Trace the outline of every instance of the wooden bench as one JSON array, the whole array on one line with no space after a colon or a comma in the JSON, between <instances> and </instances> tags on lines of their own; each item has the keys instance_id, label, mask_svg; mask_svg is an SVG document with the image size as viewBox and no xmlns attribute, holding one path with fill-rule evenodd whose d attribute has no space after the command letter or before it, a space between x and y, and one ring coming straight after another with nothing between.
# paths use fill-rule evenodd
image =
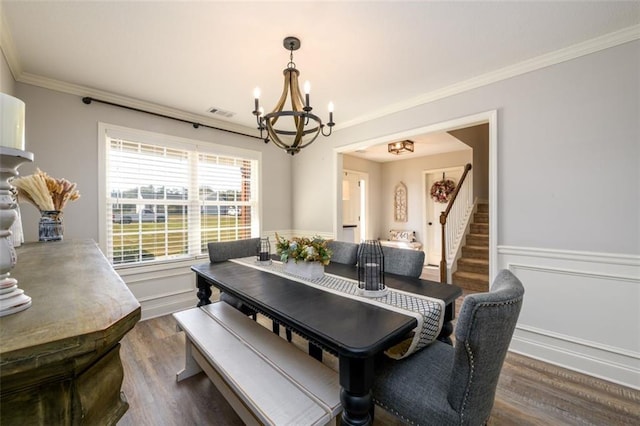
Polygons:
<instances>
[{"instance_id":1,"label":"wooden bench","mask_svg":"<svg viewBox=\"0 0 640 426\"><path fill-rule=\"evenodd\" d=\"M241 313L224 302L220 302L172 314L186 335L186 353L185 368L177 374L178 382L203 370L246 424L289 425L314 425L335 424L336 416L341 412L339 379L336 372Z\"/></svg>"}]
</instances>

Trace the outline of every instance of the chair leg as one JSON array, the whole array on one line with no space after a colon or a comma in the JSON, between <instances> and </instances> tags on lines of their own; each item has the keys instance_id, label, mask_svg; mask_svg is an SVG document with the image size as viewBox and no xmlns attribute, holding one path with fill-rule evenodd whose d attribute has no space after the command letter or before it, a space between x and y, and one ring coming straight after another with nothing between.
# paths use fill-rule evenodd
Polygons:
<instances>
[{"instance_id":1,"label":"chair leg","mask_svg":"<svg viewBox=\"0 0 640 426\"><path fill-rule=\"evenodd\" d=\"M291 329L287 328L286 329L286 338L288 342L291 342L292 340L292 334Z\"/></svg>"},{"instance_id":2,"label":"chair leg","mask_svg":"<svg viewBox=\"0 0 640 426\"><path fill-rule=\"evenodd\" d=\"M280 328L279 324L274 321L272 323L272 329L273 333L279 335Z\"/></svg>"}]
</instances>

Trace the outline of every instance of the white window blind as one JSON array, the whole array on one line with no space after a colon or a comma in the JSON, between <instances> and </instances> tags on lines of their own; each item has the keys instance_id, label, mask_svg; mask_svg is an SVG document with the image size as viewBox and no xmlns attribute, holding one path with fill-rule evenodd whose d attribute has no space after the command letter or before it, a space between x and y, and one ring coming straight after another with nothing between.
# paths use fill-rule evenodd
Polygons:
<instances>
[{"instance_id":1,"label":"white window blind","mask_svg":"<svg viewBox=\"0 0 640 426\"><path fill-rule=\"evenodd\" d=\"M114 264L137 264L195 257L207 253L207 242L243 239L252 237L252 230L257 229L257 189L256 180L257 160L199 151L197 145L149 143L107 136L105 142L106 222L105 226L107 254Z\"/></svg>"}]
</instances>

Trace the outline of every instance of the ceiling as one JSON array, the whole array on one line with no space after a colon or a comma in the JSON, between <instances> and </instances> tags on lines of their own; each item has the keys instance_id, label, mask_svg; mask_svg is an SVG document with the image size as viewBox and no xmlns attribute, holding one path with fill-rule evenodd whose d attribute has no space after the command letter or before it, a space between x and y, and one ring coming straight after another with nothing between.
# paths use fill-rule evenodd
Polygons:
<instances>
[{"instance_id":1,"label":"ceiling","mask_svg":"<svg viewBox=\"0 0 640 426\"><path fill-rule=\"evenodd\" d=\"M347 1L247 1L49 1L41 2L0 0L2 49L16 80L93 96L104 95L156 105L160 108L206 117L224 127L254 132L253 89L258 85L262 90L261 104L269 111L282 92L282 72L290 57L282 45L283 38L290 35L300 37L303 46L293 54L302 81L310 80L313 111L326 121L328 101L335 103L335 131L407 108L432 93L505 68L640 23L640 2L607 1L471 2L438 1L388 2ZM234 113L229 118L207 112L213 107Z\"/></svg>"}]
</instances>

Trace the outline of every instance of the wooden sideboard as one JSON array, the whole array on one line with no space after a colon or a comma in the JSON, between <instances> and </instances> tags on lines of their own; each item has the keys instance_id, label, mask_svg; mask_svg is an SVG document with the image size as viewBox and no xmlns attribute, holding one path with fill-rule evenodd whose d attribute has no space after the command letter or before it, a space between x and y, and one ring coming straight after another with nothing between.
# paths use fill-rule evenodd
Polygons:
<instances>
[{"instance_id":1,"label":"wooden sideboard","mask_svg":"<svg viewBox=\"0 0 640 426\"><path fill-rule=\"evenodd\" d=\"M114 425L129 408L121 389L124 374L119 352L121 338L139 322L141 314L140 305L94 242L90 240L25 244L17 249L18 263L10 274L18 280L18 285L32 300L32 306L24 311L0 318L0 422L3 426L16 425Z\"/></svg>"}]
</instances>

